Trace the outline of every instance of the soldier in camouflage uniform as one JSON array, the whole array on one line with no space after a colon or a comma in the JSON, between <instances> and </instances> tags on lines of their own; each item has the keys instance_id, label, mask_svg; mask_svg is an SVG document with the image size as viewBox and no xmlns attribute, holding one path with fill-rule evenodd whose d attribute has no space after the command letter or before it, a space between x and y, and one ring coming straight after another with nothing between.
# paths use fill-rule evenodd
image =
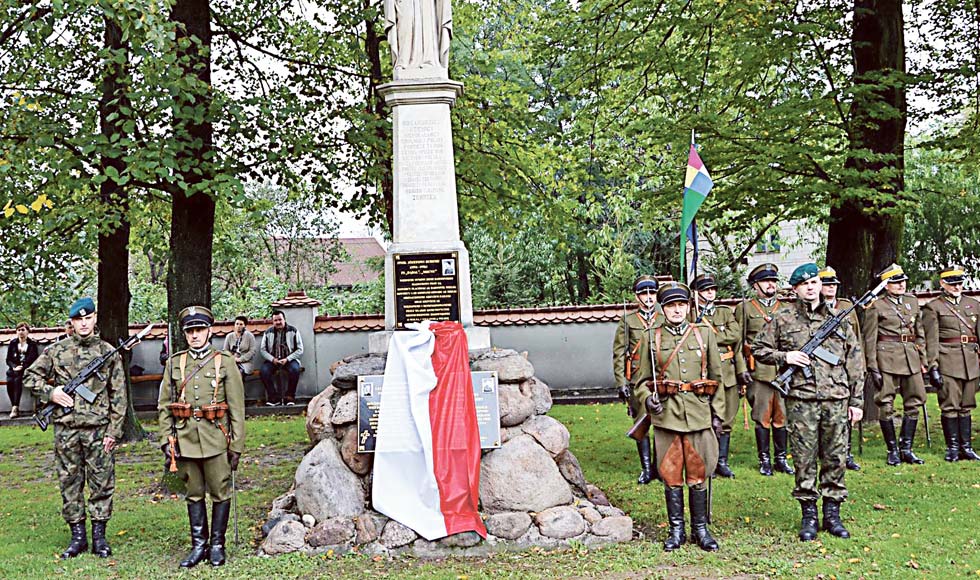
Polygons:
<instances>
[{"instance_id":1,"label":"soldier in camouflage uniform","mask_svg":"<svg viewBox=\"0 0 980 580\"><path fill-rule=\"evenodd\" d=\"M741 347L741 329L730 307L715 304L718 286L714 278L708 274L702 274L695 278L692 285L696 298L696 303L690 317L694 321L706 325L715 335L719 347L722 370L725 404L725 412L719 446L719 455L715 474L727 478L735 477L728 464L731 435L740 400L740 390L737 379L738 375L745 372L743 356L736 356Z\"/></svg>"},{"instance_id":2,"label":"soldier in camouflage uniform","mask_svg":"<svg viewBox=\"0 0 980 580\"><path fill-rule=\"evenodd\" d=\"M715 470L718 457L718 438L721 434L725 405L724 393L719 392L722 375L720 356L715 335L707 326L689 323L690 292L687 286L674 282L662 284L657 295L664 312L664 322L653 330L656 379L636 385L637 398L651 416L661 476L664 482L669 526L668 536L664 544L665 551L675 550L685 542L683 493L685 483L689 490L692 537L702 550L715 551L720 548L708 529L707 480Z\"/></svg>"},{"instance_id":3,"label":"soldier in camouflage uniform","mask_svg":"<svg viewBox=\"0 0 980 580\"><path fill-rule=\"evenodd\" d=\"M978 360L978 338L980 331L980 302L962 294L965 272L958 265L946 269L940 275L940 284L944 294L926 304L922 309L922 318L926 341L928 375L931 383L937 390L941 412L942 427L946 443L945 461L980 460L972 448L971 433L971 412L976 406L976 394L980 368Z\"/></svg>"},{"instance_id":4,"label":"soldier in camouflage uniform","mask_svg":"<svg viewBox=\"0 0 980 580\"><path fill-rule=\"evenodd\" d=\"M756 297L742 301L735 309L735 317L743 332L743 352L736 354L744 357L744 371L739 373L741 383L748 384L747 397L752 409L752 418L755 423L755 432L759 461L759 473L765 476L772 476L774 470L788 474L795 473L787 462L787 436L785 409L782 397L769 383L777 377L777 371L774 366L755 360L749 346L757 335L772 319L776 312L786 306L777 298L778 284L778 267L767 262L756 267L749 274L748 281L756 293ZM773 461L770 461L770 428L772 433Z\"/></svg>"},{"instance_id":5,"label":"soldier in camouflage uniform","mask_svg":"<svg viewBox=\"0 0 980 580\"><path fill-rule=\"evenodd\" d=\"M879 423L888 449L886 463L893 466L901 463L920 464L925 462L913 453L912 448L917 425L919 408L925 403L926 395L922 376L926 363L925 337L920 310L915 296L905 292L907 277L901 267L893 263L879 275L880 280L887 281L885 296L872 303L865 312L862 331L869 380L876 391L875 402L880 414ZM895 394L902 394L904 411L900 439L897 444L893 420Z\"/></svg>"},{"instance_id":6,"label":"soldier in camouflage uniform","mask_svg":"<svg viewBox=\"0 0 980 580\"><path fill-rule=\"evenodd\" d=\"M89 489L88 510L92 520L92 552L103 559L112 554L106 538L106 525L112 514L112 503L115 484L113 453L122 434L127 398L124 370L118 353L101 370L101 378L97 375L84 385L97 396L93 403L88 403L81 397L73 398L62 389L92 361L112 351L113 347L101 339L95 331L97 316L92 298L81 298L70 307L69 315L74 332L72 336L51 346L26 371L25 384L44 406L50 401L73 411L56 413L54 424L55 456L63 504L62 515L72 531L70 544L60 556L64 559L74 557L88 549L85 522L86 503L83 492L85 484Z\"/></svg>"},{"instance_id":7,"label":"soldier in camouflage uniform","mask_svg":"<svg viewBox=\"0 0 980 580\"><path fill-rule=\"evenodd\" d=\"M823 342L822 347L840 359L835 365L815 355L807 355L799 350L828 319L838 312L821 300L820 289L821 284L816 264L809 263L798 267L789 279L798 297L797 303L781 310L759 334L752 345L757 360L780 367L787 365L810 367L813 376L808 379L802 371L795 372L790 382L786 405L796 469L795 486L792 494L801 504L802 518L799 536L802 541L813 541L817 535L817 498L823 497L823 529L836 537L849 538L849 533L840 520L840 505L847 496L845 481L846 436L848 423L859 421L863 415L863 387L865 367L859 340L849 321L845 319L836 332ZM817 483L819 461L819 489Z\"/></svg>"},{"instance_id":8,"label":"soldier in camouflage uniform","mask_svg":"<svg viewBox=\"0 0 980 580\"><path fill-rule=\"evenodd\" d=\"M194 305L181 311L179 318L190 349L174 353L165 366L158 399L158 415L161 440L166 441L176 432L179 477L187 483L186 497L190 527L192 550L180 563L180 567L191 568L207 558L213 567L225 564L225 538L233 492L231 472L236 471L245 446L245 394L241 375L231 352L215 352L210 343L213 316L208 308ZM212 499L211 533L209 546L205 493L207 489ZM172 450L169 441L164 447L165 457L171 457Z\"/></svg>"},{"instance_id":9,"label":"soldier in camouflage uniform","mask_svg":"<svg viewBox=\"0 0 980 580\"><path fill-rule=\"evenodd\" d=\"M845 310L853 306L853 302L845 298L837 298L840 283L834 268L828 266L819 272L821 284L821 294L826 304L835 310ZM861 469L860 465L855 462L852 450L852 425L848 422L848 430L846 464L846 469L857 471ZM853 309L848 317L856 336L861 337L860 325L857 311Z\"/></svg>"},{"instance_id":10,"label":"soldier in camouflage uniform","mask_svg":"<svg viewBox=\"0 0 980 580\"><path fill-rule=\"evenodd\" d=\"M651 329L662 321L662 313L656 299L658 283L654 276L643 275L634 282L634 291L638 307L637 311L624 315L618 325L613 344L613 372L620 398L627 400L629 416L638 419L646 413L645 408L636 400L634 386L646 381L652 377L649 352L649 338ZM648 437L637 441L637 449L642 469L637 480L639 484L646 484L655 479L660 479L656 466L655 458L651 455L651 445Z\"/></svg>"}]
</instances>

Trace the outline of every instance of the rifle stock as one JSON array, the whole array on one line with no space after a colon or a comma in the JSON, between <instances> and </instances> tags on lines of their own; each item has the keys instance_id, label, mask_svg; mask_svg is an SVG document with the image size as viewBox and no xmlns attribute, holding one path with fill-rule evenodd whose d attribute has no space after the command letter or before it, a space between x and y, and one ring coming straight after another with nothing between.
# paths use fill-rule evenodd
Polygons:
<instances>
[{"instance_id":1,"label":"rifle stock","mask_svg":"<svg viewBox=\"0 0 980 580\"><path fill-rule=\"evenodd\" d=\"M174 473L178 471L176 460L177 452L177 439L173 434L168 437L170 456L169 472Z\"/></svg>"},{"instance_id":2,"label":"rifle stock","mask_svg":"<svg viewBox=\"0 0 980 580\"><path fill-rule=\"evenodd\" d=\"M629 437L638 441L642 441L647 438L651 423L650 414L644 413L633 425L626 434Z\"/></svg>"}]
</instances>

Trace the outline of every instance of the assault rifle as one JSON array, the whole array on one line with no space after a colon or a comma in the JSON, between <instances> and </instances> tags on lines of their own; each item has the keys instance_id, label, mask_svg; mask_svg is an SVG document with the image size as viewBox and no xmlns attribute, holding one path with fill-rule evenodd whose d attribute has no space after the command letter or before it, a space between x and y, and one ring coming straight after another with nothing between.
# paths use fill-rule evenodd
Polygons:
<instances>
[{"instance_id":1,"label":"assault rifle","mask_svg":"<svg viewBox=\"0 0 980 580\"><path fill-rule=\"evenodd\" d=\"M840 358L822 347L822 343L833 334L837 332L840 325L856 308L865 306L874 301L885 288L887 281L883 281L874 288L868 291L860 298L856 300L850 307L824 322L817 331L799 350L807 355L811 355L833 366L840 363ZM789 382L796 371L801 369L807 379L813 378L812 370L809 366L799 367L795 365L787 364L775 380L770 383L782 396L788 396Z\"/></svg>"},{"instance_id":2,"label":"assault rifle","mask_svg":"<svg viewBox=\"0 0 980 580\"><path fill-rule=\"evenodd\" d=\"M88 403L93 403L97 395L88 389L85 385L94 375L104 382L105 378L100 372L101 368L120 350L130 350L145 336L152 330L152 322L142 331L124 341L120 341L120 345L111 351L93 360L61 390L69 396L79 395ZM46 430L51 420L51 416L59 407L66 414L72 411L71 407L64 407L50 400L42 409L35 414L33 418L42 431Z\"/></svg>"}]
</instances>

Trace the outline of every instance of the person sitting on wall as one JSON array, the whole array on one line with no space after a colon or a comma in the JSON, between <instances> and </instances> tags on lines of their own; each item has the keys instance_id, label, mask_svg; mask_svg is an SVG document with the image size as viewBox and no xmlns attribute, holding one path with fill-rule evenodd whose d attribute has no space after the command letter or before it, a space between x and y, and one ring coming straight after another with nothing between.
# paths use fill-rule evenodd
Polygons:
<instances>
[{"instance_id":1,"label":"person sitting on wall","mask_svg":"<svg viewBox=\"0 0 980 580\"><path fill-rule=\"evenodd\" d=\"M254 335L247 328L248 321L247 317L239 315L235 318L234 327L234 331L226 335L223 349L230 352L234 355L237 366L243 377L248 376L253 370L253 359L256 352L256 343Z\"/></svg>"},{"instance_id":2,"label":"person sitting on wall","mask_svg":"<svg viewBox=\"0 0 980 580\"><path fill-rule=\"evenodd\" d=\"M265 360L260 369L260 375L267 394L266 406L275 406L284 404L290 406L295 405L295 395L301 369L299 359L304 352L304 348L301 336L296 328L286 323L285 314L280 310L275 310L272 315L273 325L263 333L260 348L261 355ZM288 386L285 394L280 393L274 379L274 374L281 370L285 370L288 376Z\"/></svg>"}]
</instances>

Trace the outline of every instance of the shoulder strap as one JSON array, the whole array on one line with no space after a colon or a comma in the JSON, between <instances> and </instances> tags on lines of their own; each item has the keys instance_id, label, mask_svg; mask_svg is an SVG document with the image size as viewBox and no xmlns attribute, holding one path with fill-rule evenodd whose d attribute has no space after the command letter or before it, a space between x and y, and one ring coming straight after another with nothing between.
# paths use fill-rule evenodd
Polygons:
<instances>
[{"instance_id":1,"label":"shoulder strap","mask_svg":"<svg viewBox=\"0 0 980 580\"><path fill-rule=\"evenodd\" d=\"M973 335L973 330L970 325L965 319L960 312L959 312L947 301L944 298L940 297L940 300L944 303L947 308L959 321L966 329L972 337Z\"/></svg>"},{"instance_id":2,"label":"shoulder strap","mask_svg":"<svg viewBox=\"0 0 980 580\"><path fill-rule=\"evenodd\" d=\"M212 403L215 403L218 391L218 383L222 357L221 353L217 352L214 357L214 383L213 387Z\"/></svg>"},{"instance_id":3,"label":"shoulder strap","mask_svg":"<svg viewBox=\"0 0 980 580\"><path fill-rule=\"evenodd\" d=\"M684 343L694 327L693 325L689 325L687 330L683 334L677 344L664 363L660 367L662 376L666 371L666 369L684 345ZM660 346L658 339L657 350L657 355L659 359ZM659 331L663 328L658 326L657 330ZM660 336L658 331L657 337L659 340Z\"/></svg>"},{"instance_id":4,"label":"shoulder strap","mask_svg":"<svg viewBox=\"0 0 980 580\"><path fill-rule=\"evenodd\" d=\"M697 328L692 326L694 334L698 344L700 352L701 358L701 377L702 379L706 378L707 362L707 354L703 338Z\"/></svg>"}]
</instances>

